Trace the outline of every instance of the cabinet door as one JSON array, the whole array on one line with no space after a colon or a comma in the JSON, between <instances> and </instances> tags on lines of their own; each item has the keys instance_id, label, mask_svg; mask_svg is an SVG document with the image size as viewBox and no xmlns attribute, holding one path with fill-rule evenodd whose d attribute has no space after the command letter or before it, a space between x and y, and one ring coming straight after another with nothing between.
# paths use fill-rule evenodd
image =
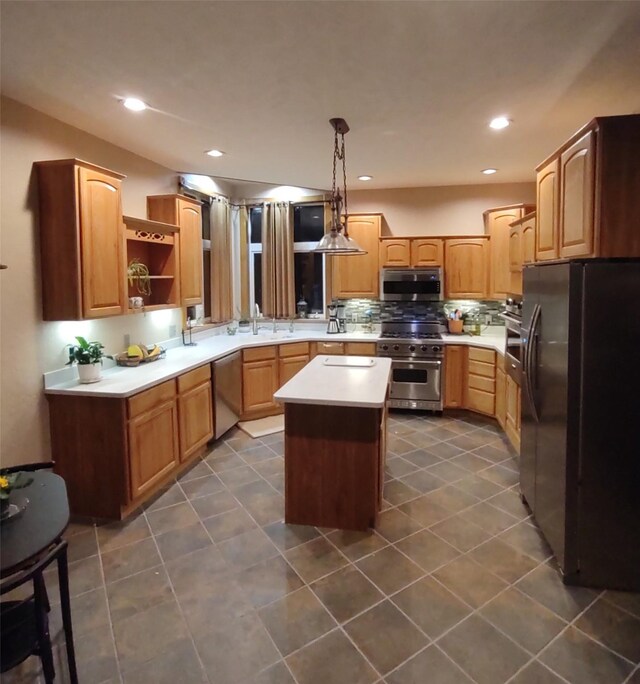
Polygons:
<instances>
[{"instance_id":1,"label":"cabinet door","mask_svg":"<svg viewBox=\"0 0 640 684\"><path fill-rule=\"evenodd\" d=\"M83 317L88 318L125 314L123 238L122 211L120 190L121 182L115 178L91 169L80 167L78 171L79 175L79 209L81 232L82 264L82 287Z\"/></svg>"},{"instance_id":2,"label":"cabinet door","mask_svg":"<svg viewBox=\"0 0 640 684\"><path fill-rule=\"evenodd\" d=\"M172 400L164 403L149 411L141 414L130 420L128 429L129 439L130 478L131 498L135 499L151 488L179 463L178 420L176 402Z\"/></svg>"},{"instance_id":3,"label":"cabinet door","mask_svg":"<svg viewBox=\"0 0 640 684\"><path fill-rule=\"evenodd\" d=\"M499 209L489 212L486 216L486 231L490 238L490 287L489 296L493 299L505 299L506 295L511 292L511 274L510 265L511 253L510 224L522 217L523 210L519 208L511 208L509 209Z\"/></svg>"},{"instance_id":4,"label":"cabinet door","mask_svg":"<svg viewBox=\"0 0 640 684\"><path fill-rule=\"evenodd\" d=\"M345 349L345 355L370 356L376 356L376 344L372 342L346 342Z\"/></svg>"},{"instance_id":5,"label":"cabinet door","mask_svg":"<svg viewBox=\"0 0 640 684\"><path fill-rule=\"evenodd\" d=\"M550 162L537 173L537 220L536 243L536 261L558 259L558 225L559 203L559 159L555 159Z\"/></svg>"},{"instance_id":6,"label":"cabinet door","mask_svg":"<svg viewBox=\"0 0 640 684\"><path fill-rule=\"evenodd\" d=\"M460 408L464 406L464 381L466 373L466 347L454 345L445 345L445 373L444 408Z\"/></svg>"},{"instance_id":7,"label":"cabinet door","mask_svg":"<svg viewBox=\"0 0 640 684\"><path fill-rule=\"evenodd\" d=\"M332 277L332 297L337 298L352 298L356 297L371 298L377 298L379 294L379 249L380 217L352 215L349 219L348 227L349 233L367 253L366 255L331 257Z\"/></svg>"},{"instance_id":8,"label":"cabinet door","mask_svg":"<svg viewBox=\"0 0 640 684\"><path fill-rule=\"evenodd\" d=\"M521 243L522 263L525 264L534 263L536 255L535 250L536 222L536 217L533 216L522 224Z\"/></svg>"},{"instance_id":9,"label":"cabinet door","mask_svg":"<svg viewBox=\"0 0 640 684\"><path fill-rule=\"evenodd\" d=\"M560 201L559 257L564 258L593 256L595 252L594 245L594 215L595 131L589 131L561 154L560 163L561 192Z\"/></svg>"},{"instance_id":10,"label":"cabinet door","mask_svg":"<svg viewBox=\"0 0 640 684\"><path fill-rule=\"evenodd\" d=\"M276 359L266 359L266 360L243 363L243 409L244 413L274 409L278 407L272 395L278 390L278 369Z\"/></svg>"},{"instance_id":11,"label":"cabinet door","mask_svg":"<svg viewBox=\"0 0 640 684\"><path fill-rule=\"evenodd\" d=\"M280 358L278 363L279 367L279 385L280 387L294 377L309 361L309 355L304 355L302 356L286 357Z\"/></svg>"},{"instance_id":12,"label":"cabinet door","mask_svg":"<svg viewBox=\"0 0 640 684\"><path fill-rule=\"evenodd\" d=\"M488 267L489 257L488 240L484 238L462 238L460 239L446 239L445 244L445 297L455 299L486 299L488 295Z\"/></svg>"},{"instance_id":13,"label":"cabinet door","mask_svg":"<svg viewBox=\"0 0 640 684\"><path fill-rule=\"evenodd\" d=\"M380 241L379 259L380 257L380 267L408 267L410 264L410 239L384 239Z\"/></svg>"},{"instance_id":14,"label":"cabinet door","mask_svg":"<svg viewBox=\"0 0 640 684\"><path fill-rule=\"evenodd\" d=\"M442 239L436 238L422 238L411 240L411 266L442 266L444 263L444 244Z\"/></svg>"},{"instance_id":15,"label":"cabinet door","mask_svg":"<svg viewBox=\"0 0 640 684\"><path fill-rule=\"evenodd\" d=\"M200 207L193 203L178 199L178 224L180 228L180 277L182 306L189 306L202 303L202 276L203 262L202 239L202 220Z\"/></svg>"},{"instance_id":16,"label":"cabinet door","mask_svg":"<svg viewBox=\"0 0 640 684\"><path fill-rule=\"evenodd\" d=\"M210 380L205 382L179 395L178 400L180 436L180 459L184 461L213 437L213 413L212 390Z\"/></svg>"},{"instance_id":17,"label":"cabinet door","mask_svg":"<svg viewBox=\"0 0 640 684\"><path fill-rule=\"evenodd\" d=\"M316 342L315 345L315 352L313 355L334 355L341 355L345 354L344 343L340 342Z\"/></svg>"},{"instance_id":18,"label":"cabinet door","mask_svg":"<svg viewBox=\"0 0 640 684\"><path fill-rule=\"evenodd\" d=\"M505 429L506 419L506 373L500 368L498 368L496 374L496 385L495 408L495 415L498 422L503 429Z\"/></svg>"},{"instance_id":19,"label":"cabinet door","mask_svg":"<svg viewBox=\"0 0 640 684\"><path fill-rule=\"evenodd\" d=\"M510 229L509 234L509 269L511 273L520 273L522 270L522 235L521 226L517 226Z\"/></svg>"}]
</instances>

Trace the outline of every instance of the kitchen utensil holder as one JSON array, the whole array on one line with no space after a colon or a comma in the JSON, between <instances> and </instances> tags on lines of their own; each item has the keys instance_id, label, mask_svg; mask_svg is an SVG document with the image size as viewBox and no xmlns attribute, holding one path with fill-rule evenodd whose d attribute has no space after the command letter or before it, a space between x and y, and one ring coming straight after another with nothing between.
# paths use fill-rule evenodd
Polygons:
<instances>
[{"instance_id":1,"label":"kitchen utensil holder","mask_svg":"<svg viewBox=\"0 0 640 684\"><path fill-rule=\"evenodd\" d=\"M448 319L448 329L451 334L462 334L464 322L460 319Z\"/></svg>"}]
</instances>

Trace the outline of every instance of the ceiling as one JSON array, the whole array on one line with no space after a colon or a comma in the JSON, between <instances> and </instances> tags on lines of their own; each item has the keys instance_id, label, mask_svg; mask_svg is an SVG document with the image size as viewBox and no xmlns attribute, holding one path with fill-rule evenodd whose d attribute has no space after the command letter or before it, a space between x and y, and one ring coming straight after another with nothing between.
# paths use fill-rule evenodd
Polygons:
<instances>
[{"instance_id":1,"label":"ceiling","mask_svg":"<svg viewBox=\"0 0 640 684\"><path fill-rule=\"evenodd\" d=\"M348 176L351 187L405 187L533 180L533 167L592 116L640 112L640 2L475 2L208 1L32 2L2 0L2 94L178 171L310 187L329 187L333 132L327 120L335 116L345 117L352 129L346 137ZM133 94L154 108L137 114L124 109L118 99ZM498 133L487 128L488 120L503 113L512 118L513 126ZM215 146L228 154L215 160L202 152ZM360 173L375 176L367 185L354 180ZM490 178L479 173L486 166L500 169Z\"/></svg>"}]
</instances>

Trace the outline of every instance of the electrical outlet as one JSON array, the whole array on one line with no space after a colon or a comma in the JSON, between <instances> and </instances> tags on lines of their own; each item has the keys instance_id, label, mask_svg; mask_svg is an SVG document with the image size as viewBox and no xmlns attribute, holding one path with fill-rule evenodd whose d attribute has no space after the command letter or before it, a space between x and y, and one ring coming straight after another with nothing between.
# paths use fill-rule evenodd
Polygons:
<instances>
[{"instance_id":1,"label":"electrical outlet","mask_svg":"<svg viewBox=\"0 0 640 684\"><path fill-rule=\"evenodd\" d=\"M124 337L124 348L127 349L130 345L130 334L125 334Z\"/></svg>"},{"instance_id":2,"label":"electrical outlet","mask_svg":"<svg viewBox=\"0 0 640 684\"><path fill-rule=\"evenodd\" d=\"M175 324L169 326L169 338L173 338L174 337L177 335L177 329Z\"/></svg>"}]
</instances>

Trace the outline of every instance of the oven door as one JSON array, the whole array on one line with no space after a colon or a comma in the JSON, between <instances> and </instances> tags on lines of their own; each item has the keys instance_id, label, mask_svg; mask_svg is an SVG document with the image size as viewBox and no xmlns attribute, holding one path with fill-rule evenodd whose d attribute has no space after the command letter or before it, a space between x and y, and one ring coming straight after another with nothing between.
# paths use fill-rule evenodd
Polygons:
<instances>
[{"instance_id":1,"label":"oven door","mask_svg":"<svg viewBox=\"0 0 640 684\"><path fill-rule=\"evenodd\" d=\"M392 359L389 406L396 408L435 410L441 411L443 407L442 396L442 360L404 360Z\"/></svg>"},{"instance_id":2,"label":"oven door","mask_svg":"<svg viewBox=\"0 0 640 684\"><path fill-rule=\"evenodd\" d=\"M523 350L521 336L521 323L520 319L508 314L503 314L502 317L505 322L505 370L520 386L522 378L522 358Z\"/></svg>"},{"instance_id":3,"label":"oven door","mask_svg":"<svg viewBox=\"0 0 640 684\"><path fill-rule=\"evenodd\" d=\"M442 299L441 283L442 277L441 269L436 268L430 269L412 269L381 269L380 295L381 301L438 301Z\"/></svg>"}]
</instances>

